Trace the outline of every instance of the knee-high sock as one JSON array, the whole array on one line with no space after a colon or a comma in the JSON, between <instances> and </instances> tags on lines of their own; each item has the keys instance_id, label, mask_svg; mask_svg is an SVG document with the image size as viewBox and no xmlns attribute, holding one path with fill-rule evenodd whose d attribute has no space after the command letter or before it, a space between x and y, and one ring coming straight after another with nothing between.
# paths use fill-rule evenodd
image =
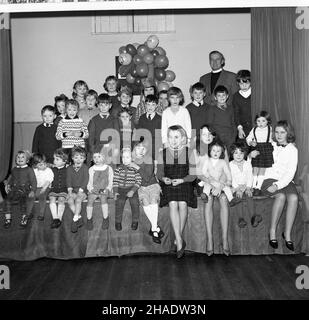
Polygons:
<instances>
[{"instance_id":1,"label":"knee-high sock","mask_svg":"<svg viewBox=\"0 0 309 320\"><path fill-rule=\"evenodd\" d=\"M58 203L58 219L62 220L62 218L64 213L65 207L65 203Z\"/></svg>"},{"instance_id":2,"label":"knee-high sock","mask_svg":"<svg viewBox=\"0 0 309 320\"><path fill-rule=\"evenodd\" d=\"M151 205L146 205L148 206L143 206L144 211L147 217L151 224L151 229L152 231L156 231L156 227L158 226L154 225L152 216L153 216L151 208Z\"/></svg>"},{"instance_id":3,"label":"knee-high sock","mask_svg":"<svg viewBox=\"0 0 309 320\"><path fill-rule=\"evenodd\" d=\"M93 211L93 207L91 206L87 206L86 209L87 214L87 218L88 220L92 218Z\"/></svg>"},{"instance_id":4,"label":"knee-high sock","mask_svg":"<svg viewBox=\"0 0 309 320\"><path fill-rule=\"evenodd\" d=\"M57 210L57 204L55 203L50 203L50 209L53 219L58 219Z\"/></svg>"},{"instance_id":5,"label":"knee-high sock","mask_svg":"<svg viewBox=\"0 0 309 320\"><path fill-rule=\"evenodd\" d=\"M252 184L254 189L255 188L256 188L257 183L258 179L258 176L257 175L253 175L253 184Z\"/></svg>"},{"instance_id":6,"label":"knee-high sock","mask_svg":"<svg viewBox=\"0 0 309 320\"><path fill-rule=\"evenodd\" d=\"M256 178L259 178L257 179L257 183L256 187L257 189L261 189L262 184L264 180L264 175L260 175Z\"/></svg>"},{"instance_id":7,"label":"knee-high sock","mask_svg":"<svg viewBox=\"0 0 309 320\"><path fill-rule=\"evenodd\" d=\"M104 219L108 218L108 204L106 203L101 205L103 216Z\"/></svg>"},{"instance_id":8,"label":"knee-high sock","mask_svg":"<svg viewBox=\"0 0 309 320\"><path fill-rule=\"evenodd\" d=\"M159 231L158 228L158 204L152 204L150 205L151 213L151 219L152 227L152 231Z\"/></svg>"}]
</instances>

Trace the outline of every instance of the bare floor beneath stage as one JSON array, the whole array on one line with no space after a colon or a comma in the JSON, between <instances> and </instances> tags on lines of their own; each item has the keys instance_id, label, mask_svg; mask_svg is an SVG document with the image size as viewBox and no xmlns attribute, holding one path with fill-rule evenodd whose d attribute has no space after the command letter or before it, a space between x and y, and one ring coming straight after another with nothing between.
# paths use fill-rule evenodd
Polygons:
<instances>
[{"instance_id":1,"label":"bare floor beneath stage","mask_svg":"<svg viewBox=\"0 0 309 320\"><path fill-rule=\"evenodd\" d=\"M101 300L110 299L132 299L136 300L169 299L191 299L196 300L203 299L309 299L309 291L296 289L296 280L299 275L296 271L297 266L302 265L309 267L309 258L303 255L283 256L279 255L263 256L236 256L228 257L217 255L211 257L201 254L193 254L187 253L183 259L177 260L173 254L159 255L145 255L102 258L80 259L65 261L61 260L43 259L29 262L7 261L0 261L0 265L7 265L10 270L10 290L0 290L0 299L58 299L62 300L87 299Z\"/></svg>"}]
</instances>

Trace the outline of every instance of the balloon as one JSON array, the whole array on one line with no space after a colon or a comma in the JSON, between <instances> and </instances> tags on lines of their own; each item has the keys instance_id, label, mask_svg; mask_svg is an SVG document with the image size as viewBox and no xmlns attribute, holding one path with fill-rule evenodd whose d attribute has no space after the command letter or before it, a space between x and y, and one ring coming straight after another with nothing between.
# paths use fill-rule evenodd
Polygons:
<instances>
[{"instance_id":1,"label":"balloon","mask_svg":"<svg viewBox=\"0 0 309 320\"><path fill-rule=\"evenodd\" d=\"M140 44L138 43L133 43L133 46L137 49Z\"/></svg>"},{"instance_id":2,"label":"balloon","mask_svg":"<svg viewBox=\"0 0 309 320\"><path fill-rule=\"evenodd\" d=\"M139 86L141 84L141 80L138 76L136 79L135 77L135 84Z\"/></svg>"},{"instance_id":3,"label":"balloon","mask_svg":"<svg viewBox=\"0 0 309 320\"><path fill-rule=\"evenodd\" d=\"M151 53L154 57L155 59L159 54L159 52L157 50L153 50Z\"/></svg>"},{"instance_id":4,"label":"balloon","mask_svg":"<svg viewBox=\"0 0 309 320\"><path fill-rule=\"evenodd\" d=\"M137 52L136 48L133 46L135 45L129 44L126 46L126 49L127 53L131 55L133 57Z\"/></svg>"},{"instance_id":5,"label":"balloon","mask_svg":"<svg viewBox=\"0 0 309 320\"><path fill-rule=\"evenodd\" d=\"M130 72L133 77L137 77L139 75L137 73L136 66L134 65L131 71L132 72Z\"/></svg>"},{"instance_id":6,"label":"balloon","mask_svg":"<svg viewBox=\"0 0 309 320\"><path fill-rule=\"evenodd\" d=\"M122 53L120 54L118 59L120 63L124 65L128 65L130 64L132 60L132 56L128 53Z\"/></svg>"},{"instance_id":7,"label":"balloon","mask_svg":"<svg viewBox=\"0 0 309 320\"><path fill-rule=\"evenodd\" d=\"M149 49L143 44L141 45L137 48L137 53L141 56L143 56L147 54L148 52L149 54Z\"/></svg>"},{"instance_id":8,"label":"balloon","mask_svg":"<svg viewBox=\"0 0 309 320\"><path fill-rule=\"evenodd\" d=\"M157 47L156 50L156 52L157 50L160 55L164 55L165 56L166 55L166 51L161 47Z\"/></svg>"},{"instance_id":9,"label":"balloon","mask_svg":"<svg viewBox=\"0 0 309 320\"><path fill-rule=\"evenodd\" d=\"M127 53L126 48L125 46L121 46L119 49L119 54L126 53Z\"/></svg>"},{"instance_id":10,"label":"balloon","mask_svg":"<svg viewBox=\"0 0 309 320\"><path fill-rule=\"evenodd\" d=\"M174 72L170 70L166 70L166 77L165 79L167 82L171 82L175 80L176 76Z\"/></svg>"},{"instance_id":11,"label":"balloon","mask_svg":"<svg viewBox=\"0 0 309 320\"><path fill-rule=\"evenodd\" d=\"M145 63L143 63L138 65L137 64L136 69L137 73L139 77L146 77L148 73L148 65Z\"/></svg>"},{"instance_id":12,"label":"balloon","mask_svg":"<svg viewBox=\"0 0 309 320\"><path fill-rule=\"evenodd\" d=\"M119 73L121 77L123 77L127 76L127 75L130 71L131 66L125 65L121 65L118 70L118 74Z\"/></svg>"},{"instance_id":13,"label":"balloon","mask_svg":"<svg viewBox=\"0 0 309 320\"><path fill-rule=\"evenodd\" d=\"M135 77L132 76L131 73L128 73L126 77L126 81L131 84L133 84L135 81Z\"/></svg>"},{"instance_id":14,"label":"balloon","mask_svg":"<svg viewBox=\"0 0 309 320\"><path fill-rule=\"evenodd\" d=\"M166 90L166 92L169 88L169 84L166 82L160 82L157 87L158 91L159 92L163 90Z\"/></svg>"},{"instance_id":15,"label":"balloon","mask_svg":"<svg viewBox=\"0 0 309 320\"><path fill-rule=\"evenodd\" d=\"M154 75L157 80L161 81L165 79L166 75L166 73L164 69L156 68L154 70Z\"/></svg>"},{"instance_id":16,"label":"balloon","mask_svg":"<svg viewBox=\"0 0 309 320\"><path fill-rule=\"evenodd\" d=\"M157 36L155 35L150 35L147 40L147 44L148 48L153 49L157 47L159 43L159 40Z\"/></svg>"},{"instance_id":17,"label":"balloon","mask_svg":"<svg viewBox=\"0 0 309 320\"><path fill-rule=\"evenodd\" d=\"M163 55L160 55L155 58L155 65L156 67L164 69L168 67L169 63L169 61L167 57Z\"/></svg>"},{"instance_id":18,"label":"balloon","mask_svg":"<svg viewBox=\"0 0 309 320\"><path fill-rule=\"evenodd\" d=\"M154 60L154 56L150 53L146 53L148 54L144 55L143 60L146 64L151 64Z\"/></svg>"},{"instance_id":19,"label":"balloon","mask_svg":"<svg viewBox=\"0 0 309 320\"><path fill-rule=\"evenodd\" d=\"M138 54L136 54L133 58L133 62L137 65L142 63L143 61L143 57Z\"/></svg>"}]
</instances>

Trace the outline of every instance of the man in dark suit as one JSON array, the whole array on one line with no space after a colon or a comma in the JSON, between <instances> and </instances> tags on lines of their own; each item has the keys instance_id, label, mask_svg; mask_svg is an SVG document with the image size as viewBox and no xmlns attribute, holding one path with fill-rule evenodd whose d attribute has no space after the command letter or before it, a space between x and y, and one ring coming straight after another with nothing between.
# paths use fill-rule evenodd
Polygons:
<instances>
[{"instance_id":1,"label":"man in dark suit","mask_svg":"<svg viewBox=\"0 0 309 320\"><path fill-rule=\"evenodd\" d=\"M229 104L231 103L233 94L239 90L236 80L236 74L232 72L224 70L223 68L225 64L225 59L222 53L218 51L213 51L209 53L209 61L212 72L206 74L200 77L199 83L200 82L205 86L206 90L206 94L204 100L205 103L210 104L216 104L215 99L213 94L214 90L218 85L222 85L227 88L229 94L229 98L227 102Z\"/></svg>"}]
</instances>

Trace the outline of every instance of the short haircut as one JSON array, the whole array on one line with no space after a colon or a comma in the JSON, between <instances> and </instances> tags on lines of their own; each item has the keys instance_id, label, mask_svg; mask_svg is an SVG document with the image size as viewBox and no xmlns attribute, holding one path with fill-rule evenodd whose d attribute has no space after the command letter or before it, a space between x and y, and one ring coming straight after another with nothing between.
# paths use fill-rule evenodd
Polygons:
<instances>
[{"instance_id":1,"label":"short haircut","mask_svg":"<svg viewBox=\"0 0 309 320\"><path fill-rule=\"evenodd\" d=\"M221 67L224 67L225 65L225 58L223 54L219 51L215 50L214 50L210 52L209 55L209 60L211 56L211 55L216 54L222 55L221 56L221 61L222 59L221 63Z\"/></svg>"},{"instance_id":2,"label":"short haircut","mask_svg":"<svg viewBox=\"0 0 309 320\"><path fill-rule=\"evenodd\" d=\"M145 97L145 103L149 102L150 103L156 103L156 104L158 103L158 99L156 95L149 95Z\"/></svg>"},{"instance_id":3,"label":"short haircut","mask_svg":"<svg viewBox=\"0 0 309 320\"><path fill-rule=\"evenodd\" d=\"M217 93L226 93L227 95L229 94L228 90L225 86L221 85L217 86L214 90L214 94L216 97Z\"/></svg>"},{"instance_id":4,"label":"short haircut","mask_svg":"<svg viewBox=\"0 0 309 320\"><path fill-rule=\"evenodd\" d=\"M76 107L78 111L79 109L79 105L78 101L77 101L73 99L68 99L65 104L65 108L67 109L69 105L72 105Z\"/></svg>"},{"instance_id":5,"label":"short haircut","mask_svg":"<svg viewBox=\"0 0 309 320\"><path fill-rule=\"evenodd\" d=\"M288 143L292 143L295 142L296 138L296 137L293 126L286 120L281 120L276 123L275 128L278 127L282 127L287 133L287 141Z\"/></svg>"},{"instance_id":6,"label":"short haircut","mask_svg":"<svg viewBox=\"0 0 309 320\"><path fill-rule=\"evenodd\" d=\"M54 107L50 105L45 105L41 110L41 114L42 116L45 111L49 111L55 114L56 112L56 111L55 107Z\"/></svg>"},{"instance_id":7,"label":"short haircut","mask_svg":"<svg viewBox=\"0 0 309 320\"><path fill-rule=\"evenodd\" d=\"M63 148L59 148L55 150L53 155L55 156L53 157L58 157L62 159L65 163L68 161L68 154Z\"/></svg>"},{"instance_id":8,"label":"short haircut","mask_svg":"<svg viewBox=\"0 0 309 320\"><path fill-rule=\"evenodd\" d=\"M111 81L115 81L116 83L116 91L119 91L120 87L119 89L119 82L117 78L115 78L117 77L113 75L109 75L105 80L104 85L103 83L103 88L107 91L108 91L107 84L107 82Z\"/></svg>"},{"instance_id":9,"label":"short haircut","mask_svg":"<svg viewBox=\"0 0 309 320\"><path fill-rule=\"evenodd\" d=\"M256 114L254 122L256 123L257 119L261 117L264 117L267 121L268 125L270 125L272 121L271 120L270 113L266 111L262 110L264 111L261 111L257 114Z\"/></svg>"},{"instance_id":10,"label":"short haircut","mask_svg":"<svg viewBox=\"0 0 309 320\"><path fill-rule=\"evenodd\" d=\"M105 103L112 104L112 100L110 96L108 94L104 93L103 93L99 95L97 100L98 104L103 103Z\"/></svg>"},{"instance_id":11,"label":"short haircut","mask_svg":"<svg viewBox=\"0 0 309 320\"><path fill-rule=\"evenodd\" d=\"M181 135L184 139L185 137L185 143L187 143L187 134L185 130L182 126L178 125L174 125L169 127L167 132L167 136L169 135L170 131L176 131L180 132Z\"/></svg>"},{"instance_id":12,"label":"short haircut","mask_svg":"<svg viewBox=\"0 0 309 320\"><path fill-rule=\"evenodd\" d=\"M16 154L15 158L15 162L16 162L17 156L22 154L25 155L27 164L31 158L31 154L30 151L26 150L19 150Z\"/></svg>"},{"instance_id":13,"label":"short haircut","mask_svg":"<svg viewBox=\"0 0 309 320\"><path fill-rule=\"evenodd\" d=\"M86 98L87 96L91 96L95 97L96 100L98 100L98 94L95 90L91 89L86 93Z\"/></svg>"},{"instance_id":14,"label":"short haircut","mask_svg":"<svg viewBox=\"0 0 309 320\"><path fill-rule=\"evenodd\" d=\"M217 146L221 147L221 154L219 158L222 159L226 158L225 157L225 149L226 149L224 144L220 141L222 140L217 139L215 140L211 143L209 144L208 151L208 155L210 158L211 151L213 147Z\"/></svg>"},{"instance_id":15,"label":"short haircut","mask_svg":"<svg viewBox=\"0 0 309 320\"><path fill-rule=\"evenodd\" d=\"M173 87L169 88L167 92L168 94L168 98L169 100L171 96L174 95L178 96L180 100L179 103L179 105L183 105L184 103L184 97L182 92L180 88L176 87Z\"/></svg>"},{"instance_id":16,"label":"short haircut","mask_svg":"<svg viewBox=\"0 0 309 320\"><path fill-rule=\"evenodd\" d=\"M166 90L161 90L160 92L159 90L158 96L160 96L162 94L168 94L168 91Z\"/></svg>"},{"instance_id":17,"label":"short haircut","mask_svg":"<svg viewBox=\"0 0 309 320\"><path fill-rule=\"evenodd\" d=\"M63 93L61 94L60 95L55 97L54 100L55 103L54 104L55 107L57 107L57 103L61 101L66 102L68 99L68 97L64 94Z\"/></svg>"},{"instance_id":18,"label":"short haircut","mask_svg":"<svg viewBox=\"0 0 309 320\"><path fill-rule=\"evenodd\" d=\"M154 84L152 85L145 85L142 89L142 90L141 94L144 95L145 89L148 88L153 88L154 94L155 95L157 95L157 89L155 85Z\"/></svg>"},{"instance_id":19,"label":"short haircut","mask_svg":"<svg viewBox=\"0 0 309 320\"><path fill-rule=\"evenodd\" d=\"M244 159L247 159L248 151L249 151L248 149L248 145L247 147L246 143L242 142L236 142L232 144L230 148L230 156L232 157L236 150L238 149L242 152L244 153Z\"/></svg>"},{"instance_id":20,"label":"short haircut","mask_svg":"<svg viewBox=\"0 0 309 320\"><path fill-rule=\"evenodd\" d=\"M247 80L251 81L251 74L249 70L239 70L236 76L236 81L243 80Z\"/></svg>"},{"instance_id":21,"label":"short haircut","mask_svg":"<svg viewBox=\"0 0 309 320\"><path fill-rule=\"evenodd\" d=\"M72 148L71 155L72 159L75 155L80 155L84 157L85 159L86 157L86 150L83 148L79 146L76 146Z\"/></svg>"},{"instance_id":22,"label":"short haircut","mask_svg":"<svg viewBox=\"0 0 309 320\"><path fill-rule=\"evenodd\" d=\"M40 163L45 162L46 162L46 156L44 154L38 153L34 153L31 158L31 165L34 166L35 166Z\"/></svg>"},{"instance_id":23,"label":"short haircut","mask_svg":"<svg viewBox=\"0 0 309 320\"><path fill-rule=\"evenodd\" d=\"M119 110L118 114L119 118L122 113L128 113L131 117L133 114L133 112L127 108L123 108L123 107Z\"/></svg>"},{"instance_id":24,"label":"short haircut","mask_svg":"<svg viewBox=\"0 0 309 320\"><path fill-rule=\"evenodd\" d=\"M133 93L132 95L132 91L129 87L125 86L121 88L118 94L119 98L121 95L122 94L126 94L131 97L132 100Z\"/></svg>"},{"instance_id":25,"label":"short haircut","mask_svg":"<svg viewBox=\"0 0 309 320\"><path fill-rule=\"evenodd\" d=\"M76 92L73 91L76 90L77 87L81 86L85 86L87 91L89 90L87 83L83 80L78 80L74 83L73 88L72 97L75 99L77 95Z\"/></svg>"},{"instance_id":26,"label":"short haircut","mask_svg":"<svg viewBox=\"0 0 309 320\"><path fill-rule=\"evenodd\" d=\"M205 92L206 92L206 89L203 83L199 82L198 82L194 84L193 84L190 89L190 94L192 94L194 90L199 90Z\"/></svg>"}]
</instances>

